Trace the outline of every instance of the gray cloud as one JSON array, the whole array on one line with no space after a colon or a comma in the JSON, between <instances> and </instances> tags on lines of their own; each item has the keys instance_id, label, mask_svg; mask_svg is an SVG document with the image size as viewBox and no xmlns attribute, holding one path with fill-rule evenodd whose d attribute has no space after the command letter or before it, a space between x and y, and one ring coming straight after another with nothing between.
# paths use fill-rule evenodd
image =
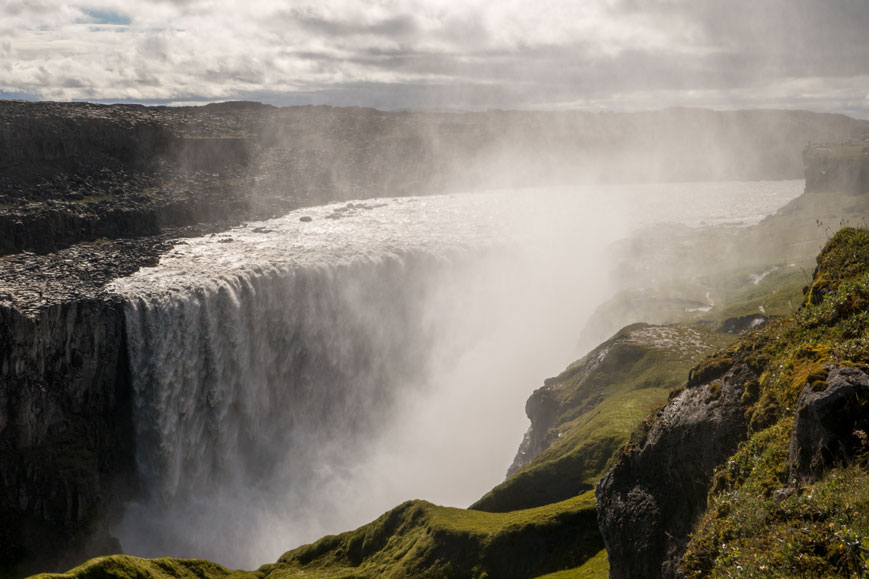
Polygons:
<instances>
[{"instance_id":1,"label":"gray cloud","mask_svg":"<svg viewBox=\"0 0 869 579\"><path fill-rule=\"evenodd\" d=\"M523 107L611 109L655 108L680 105L719 107L804 107L869 117L869 4L864 0L603 0L553 0L544 6L476 0L456 3L445 0L387 0L378 4L352 0L295 1L289 10L281 0L223 0L155 0L133 3L120 0L11 0L0 6L0 93L31 95L36 98L168 102L175 100L222 100L262 95L274 104L309 102L401 108L500 108ZM92 26L93 13L112 14L124 25Z\"/></svg>"}]
</instances>

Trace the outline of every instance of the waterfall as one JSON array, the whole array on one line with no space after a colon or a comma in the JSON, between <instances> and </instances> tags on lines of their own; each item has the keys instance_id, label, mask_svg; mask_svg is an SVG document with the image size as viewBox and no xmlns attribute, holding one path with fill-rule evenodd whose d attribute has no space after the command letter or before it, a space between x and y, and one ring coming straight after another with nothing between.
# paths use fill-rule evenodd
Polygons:
<instances>
[{"instance_id":1,"label":"waterfall","mask_svg":"<svg viewBox=\"0 0 869 579\"><path fill-rule=\"evenodd\" d=\"M115 531L126 551L137 555L203 557L237 567L256 568L290 547L379 514L379 503L363 504L372 491L360 488L360 471L406 401L423 397L432 389L432 361L454 355L479 338L483 313L480 266L503 258L503 240L486 224L464 231L447 231L464 208L460 204L399 201L391 207L341 209L341 219L325 218L339 212L335 207L307 210L317 221L301 222L297 214L179 243L159 264L115 283L113 289L124 298L134 406L137 469L142 492L129 504ZM374 488L383 484L372 478L364 484ZM411 215L416 228L407 227Z\"/></svg>"},{"instance_id":2,"label":"waterfall","mask_svg":"<svg viewBox=\"0 0 869 579\"><path fill-rule=\"evenodd\" d=\"M460 256L407 252L361 258L335 265L247 272L210 278L191 290L129 296L126 312L134 401L137 465L144 492L142 499L129 508L120 535L150 555L195 554L221 560L244 542L251 525L275 525L263 512L295 518L306 511L319 490L342 481L341 469L352 468L392 413L398 398L427 385L427 366L437 323L431 307L439 287L462 263Z\"/></svg>"},{"instance_id":3,"label":"waterfall","mask_svg":"<svg viewBox=\"0 0 869 579\"><path fill-rule=\"evenodd\" d=\"M124 298L134 404L137 464L141 490L114 530L126 552L142 556L204 557L232 567L255 568L296 545L367 522L404 499L420 498L466 507L501 480L527 425L523 403L533 389L580 355L576 343L587 316L612 293L606 273L604 248L626 232L629 207L642 225L656 220L645 195L546 195L534 190L525 196L494 194L379 200L306 209L216 235L184 240L162 258L160 264L115 282L110 289ZM679 193L678 206L702 215L726 214L732 201L714 190L689 205ZM756 197L753 184L741 197Z\"/></svg>"}]
</instances>

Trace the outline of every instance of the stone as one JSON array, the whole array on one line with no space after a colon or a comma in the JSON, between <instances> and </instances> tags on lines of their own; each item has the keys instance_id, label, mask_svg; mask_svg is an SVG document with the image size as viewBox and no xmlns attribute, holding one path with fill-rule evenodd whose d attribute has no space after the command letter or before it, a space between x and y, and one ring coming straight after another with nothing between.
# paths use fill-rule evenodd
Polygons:
<instances>
[{"instance_id":1,"label":"stone","mask_svg":"<svg viewBox=\"0 0 869 579\"><path fill-rule=\"evenodd\" d=\"M825 390L817 390L817 384L806 384L798 400L793 431L790 439L788 460L790 480L800 484L809 484L818 480L826 471L835 466L847 464L853 460L858 453L866 450L866 434L869 430L869 376L861 369L850 367L829 369Z\"/></svg>"}]
</instances>

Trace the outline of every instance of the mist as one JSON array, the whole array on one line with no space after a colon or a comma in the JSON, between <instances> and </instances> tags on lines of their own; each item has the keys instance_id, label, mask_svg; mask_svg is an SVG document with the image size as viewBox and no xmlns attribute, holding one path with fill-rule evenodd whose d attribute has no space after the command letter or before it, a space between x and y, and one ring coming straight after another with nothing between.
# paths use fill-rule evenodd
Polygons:
<instances>
[{"instance_id":1,"label":"mist","mask_svg":"<svg viewBox=\"0 0 869 579\"><path fill-rule=\"evenodd\" d=\"M732 320L783 315L798 307L818 250L839 226L868 215L866 155L869 148L869 7L864 0L653 0L552 0L542 9L529 3L434 0L247 2L239 0L5 0L0 10L0 314L27 321L0 336L16 347L0 366L11 387L0 388L0 448L16 450L4 463L2 520L23 521L8 534L9 567L60 563L112 549L143 557L202 557L233 568L255 569L294 547L358 527L409 499L465 508L504 480L530 424L524 410L531 393L630 323L685 324L714 333ZM119 344L60 339L81 329L50 317L90 303ZM70 475L61 448L91 460ZM59 544L28 550L43 527ZM847 156L817 145L850 142Z\"/></svg>"},{"instance_id":2,"label":"mist","mask_svg":"<svg viewBox=\"0 0 869 579\"><path fill-rule=\"evenodd\" d=\"M113 285L129 301L128 324L137 329L129 339L137 397L138 465L144 488L143 497L130 503L115 530L125 551L136 555L204 557L235 568L252 568L275 559L288 548L364 524L403 500L417 498L465 508L502 480L528 425L523 406L530 392L608 336L608 328L584 327L598 306L627 286L618 278L625 261L614 260L613 245L656 225L679 232L726 225L746 227L799 194L803 183L708 183L503 189L442 196L380 199L299 209L275 220L249 223L216 236L190 239L165 256L160 263ZM667 235L653 243L658 248L676 239Z\"/></svg>"}]
</instances>

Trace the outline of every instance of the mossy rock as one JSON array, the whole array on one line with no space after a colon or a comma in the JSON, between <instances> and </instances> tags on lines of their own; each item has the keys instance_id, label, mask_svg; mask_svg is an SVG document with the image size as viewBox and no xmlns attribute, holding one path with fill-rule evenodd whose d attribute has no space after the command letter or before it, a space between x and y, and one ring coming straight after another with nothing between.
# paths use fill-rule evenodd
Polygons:
<instances>
[{"instance_id":1,"label":"mossy rock","mask_svg":"<svg viewBox=\"0 0 869 579\"><path fill-rule=\"evenodd\" d=\"M817 269L801 310L743 339L736 348L737 354L762 371L761 379L753 387L751 435L716 473L708 500L709 508L692 537L682 561L682 570L690 577L869 577L869 444L861 442L868 436L862 431L854 431L854 448L807 484L793 478L788 466L799 393L826 390L831 367L869 368L869 236L866 230L844 229L832 237L819 256Z\"/></svg>"}]
</instances>

